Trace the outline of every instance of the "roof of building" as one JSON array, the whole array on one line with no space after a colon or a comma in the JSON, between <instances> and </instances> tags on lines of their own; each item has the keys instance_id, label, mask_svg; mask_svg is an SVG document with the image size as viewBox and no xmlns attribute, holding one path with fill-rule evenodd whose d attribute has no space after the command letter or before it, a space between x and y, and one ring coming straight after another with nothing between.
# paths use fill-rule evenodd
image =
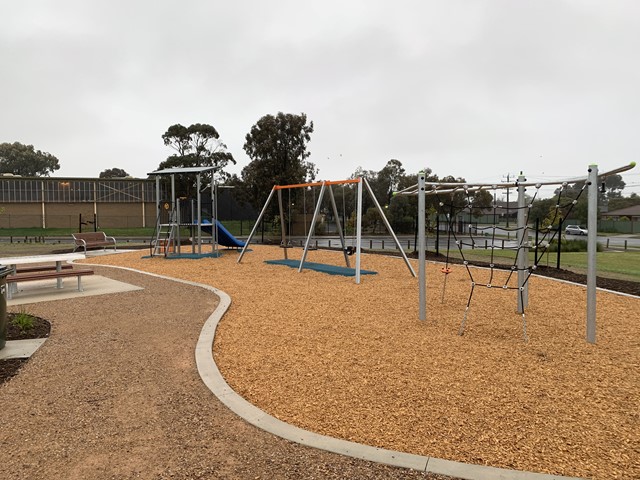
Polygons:
<instances>
[{"instance_id":1,"label":"roof of building","mask_svg":"<svg viewBox=\"0 0 640 480\"><path fill-rule=\"evenodd\" d=\"M621 209L610 211L605 214L607 216L640 216L640 205L633 205L635 206L626 207Z\"/></svg>"},{"instance_id":2,"label":"roof of building","mask_svg":"<svg viewBox=\"0 0 640 480\"><path fill-rule=\"evenodd\" d=\"M180 167L170 168L158 170L148 173L148 175L162 175L177 174L200 173L213 170L218 167L207 166L209 167Z\"/></svg>"}]
</instances>

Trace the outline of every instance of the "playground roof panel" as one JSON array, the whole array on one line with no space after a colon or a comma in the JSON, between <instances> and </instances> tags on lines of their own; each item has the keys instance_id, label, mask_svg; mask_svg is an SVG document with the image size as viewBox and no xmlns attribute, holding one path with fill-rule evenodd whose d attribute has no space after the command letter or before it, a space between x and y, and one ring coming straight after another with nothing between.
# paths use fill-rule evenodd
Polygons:
<instances>
[{"instance_id":1,"label":"playground roof panel","mask_svg":"<svg viewBox=\"0 0 640 480\"><path fill-rule=\"evenodd\" d=\"M200 173L210 171L216 169L216 167L180 167L170 168L158 170L148 173L148 175L160 175L181 174L185 174Z\"/></svg>"}]
</instances>

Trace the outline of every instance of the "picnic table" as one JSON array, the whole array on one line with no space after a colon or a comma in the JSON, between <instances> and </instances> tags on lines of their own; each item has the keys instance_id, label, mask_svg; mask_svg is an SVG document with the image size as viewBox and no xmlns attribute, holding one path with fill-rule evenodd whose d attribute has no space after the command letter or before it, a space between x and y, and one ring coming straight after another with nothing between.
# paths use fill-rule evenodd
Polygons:
<instances>
[{"instance_id":1,"label":"picnic table","mask_svg":"<svg viewBox=\"0 0 640 480\"><path fill-rule=\"evenodd\" d=\"M14 269L14 273L6 277L8 298L11 298L13 293L17 293L17 285L19 282L50 279L56 279L56 288L63 288L63 277L68 276L76 276L78 279L78 290L82 291L81 277L89 274L93 274L93 270L81 269L67 269L63 268L63 264L70 261L86 258L84 254L78 253L68 253L66 254L56 254L25 256L7 257L0 258L0 265L4 265ZM32 265L21 270L22 265Z\"/></svg>"}]
</instances>

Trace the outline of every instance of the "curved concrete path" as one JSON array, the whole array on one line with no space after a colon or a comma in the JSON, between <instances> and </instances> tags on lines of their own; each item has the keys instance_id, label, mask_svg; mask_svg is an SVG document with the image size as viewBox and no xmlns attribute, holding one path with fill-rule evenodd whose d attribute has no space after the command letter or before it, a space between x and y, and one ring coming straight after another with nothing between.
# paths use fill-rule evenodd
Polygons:
<instances>
[{"instance_id":1,"label":"curved concrete path","mask_svg":"<svg viewBox=\"0 0 640 480\"><path fill-rule=\"evenodd\" d=\"M431 473L471 480L581 480L576 477L570 477L512 470L487 466L469 464L436 458L383 449L322 435L296 427L281 421L261 410L241 397L226 383L213 358L213 343L217 326L231 304L231 297L224 292L213 287L206 285L124 267L109 266L199 287L215 293L220 299L219 305L206 322L201 331L195 352L196 362L199 374L204 383L219 400L232 411L249 423L279 437L307 446L364 460Z\"/></svg>"}]
</instances>

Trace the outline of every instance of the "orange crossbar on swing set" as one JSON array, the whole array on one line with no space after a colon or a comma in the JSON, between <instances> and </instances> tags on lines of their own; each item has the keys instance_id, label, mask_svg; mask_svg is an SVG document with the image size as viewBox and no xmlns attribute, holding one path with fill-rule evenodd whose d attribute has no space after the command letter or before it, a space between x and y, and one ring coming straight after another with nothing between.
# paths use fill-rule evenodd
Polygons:
<instances>
[{"instance_id":1,"label":"orange crossbar on swing set","mask_svg":"<svg viewBox=\"0 0 640 480\"><path fill-rule=\"evenodd\" d=\"M320 186L325 185L330 185L349 184L360 183L361 179L360 178L356 179L343 180L331 181L321 181L308 183L288 185L275 185L272 190L280 190L297 188L308 187Z\"/></svg>"}]
</instances>

